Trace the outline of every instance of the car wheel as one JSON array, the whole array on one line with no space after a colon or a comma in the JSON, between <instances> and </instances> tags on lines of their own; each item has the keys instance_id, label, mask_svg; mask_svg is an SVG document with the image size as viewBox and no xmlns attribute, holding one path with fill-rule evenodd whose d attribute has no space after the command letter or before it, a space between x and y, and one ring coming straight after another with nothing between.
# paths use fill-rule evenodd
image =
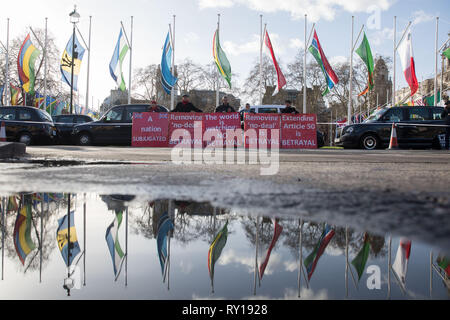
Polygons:
<instances>
[{"instance_id":1,"label":"car wheel","mask_svg":"<svg viewBox=\"0 0 450 320\"><path fill-rule=\"evenodd\" d=\"M79 135L78 141L79 145L86 146L88 146L92 144L92 140L91 136L87 133L83 133Z\"/></svg>"},{"instance_id":2,"label":"car wheel","mask_svg":"<svg viewBox=\"0 0 450 320\"><path fill-rule=\"evenodd\" d=\"M28 133L21 133L18 140L19 140L19 142L24 144L28 146L29 145L30 145L32 140L32 136Z\"/></svg>"},{"instance_id":3,"label":"car wheel","mask_svg":"<svg viewBox=\"0 0 450 320\"><path fill-rule=\"evenodd\" d=\"M378 137L372 134L366 134L368 135L364 135L361 139L361 148L368 150L373 150L377 149L380 145L380 143Z\"/></svg>"}]
</instances>

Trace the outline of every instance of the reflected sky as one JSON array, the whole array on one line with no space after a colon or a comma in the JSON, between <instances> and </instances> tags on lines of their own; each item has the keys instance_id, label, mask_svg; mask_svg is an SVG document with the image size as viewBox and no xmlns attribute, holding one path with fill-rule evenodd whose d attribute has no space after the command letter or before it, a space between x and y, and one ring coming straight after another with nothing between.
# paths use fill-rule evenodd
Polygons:
<instances>
[{"instance_id":1,"label":"reflected sky","mask_svg":"<svg viewBox=\"0 0 450 320\"><path fill-rule=\"evenodd\" d=\"M2 198L2 219L5 210L4 238L2 228L2 279L0 283L0 299L188 299L425 299L450 299L449 281L444 281L446 274L439 264L446 252L437 243L433 245L412 241L407 266L404 290L393 272L388 273L389 254L394 265L401 237L373 234L368 230L347 229L343 226L329 226L333 236L321 255L317 255L316 266L308 284L305 265L299 287L300 232L300 220L280 217L277 221L282 230L274 242L274 220L264 217L245 215L235 210L214 207L209 204L186 201L145 199L128 196L85 194L71 195L70 210L74 212L70 221L72 241L75 233L81 251L73 260L73 278L75 282L69 296L63 286L68 275L66 264L57 242L58 221L69 213L67 194L42 194L22 193ZM316 248L320 251L320 239L326 225L325 221L302 221L301 249L303 262ZM113 236L123 252L124 258L120 261L116 280L111 253L107 241L107 231L114 221L117 232ZM364 248L366 234L368 256L360 280L355 267L351 263ZM371 278L367 270L371 265L380 269L380 289L369 290L367 283ZM161 223L164 213L169 213L174 229L161 236ZM30 240L36 248L30 251L22 264L18 253ZM255 266L260 267L270 247L272 248L262 279L258 278ZM157 237L167 251L166 263L162 268L158 252ZM213 286L208 267L208 252L212 248L211 255L217 257L209 262L214 264ZM31 218L18 218L28 203L31 210ZM226 237L214 241L228 220ZM117 219L117 212L123 213L120 226ZM25 238L29 221L29 240ZM348 265L345 257L348 249ZM44 212L41 220L41 208ZM42 239L42 251L39 244Z\"/></svg>"}]
</instances>

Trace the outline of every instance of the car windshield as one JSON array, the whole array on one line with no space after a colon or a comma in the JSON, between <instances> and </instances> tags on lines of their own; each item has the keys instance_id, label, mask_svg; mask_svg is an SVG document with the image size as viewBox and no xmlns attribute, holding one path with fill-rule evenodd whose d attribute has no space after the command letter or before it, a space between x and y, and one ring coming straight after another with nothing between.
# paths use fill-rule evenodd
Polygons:
<instances>
[{"instance_id":1,"label":"car windshield","mask_svg":"<svg viewBox=\"0 0 450 320\"><path fill-rule=\"evenodd\" d=\"M369 116L364 122L365 123L369 122L378 121L386 111L388 109L383 108L381 109L376 111Z\"/></svg>"},{"instance_id":2,"label":"car windshield","mask_svg":"<svg viewBox=\"0 0 450 320\"><path fill-rule=\"evenodd\" d=\"M53 120L51 116L47 112L43 110L37 109L39 116L41 119L48 122L52 122L53 124Z\"/></svg>"}]
</instances>

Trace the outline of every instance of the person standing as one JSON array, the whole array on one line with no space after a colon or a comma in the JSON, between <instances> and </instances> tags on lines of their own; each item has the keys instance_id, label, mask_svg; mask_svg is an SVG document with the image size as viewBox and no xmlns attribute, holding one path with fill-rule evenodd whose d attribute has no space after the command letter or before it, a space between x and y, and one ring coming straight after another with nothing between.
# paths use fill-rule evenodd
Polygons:
<instances>
[{"instance_id":1,"label":"person standing","mask_svg":"<svg viewBox=\"0 0 450 320\"><path fill-rule=\"evenodd\" d=\"M291 106L291 102L290 100L286 100L285 103L285 108L281 110L281 113L298 114L300 113L296 110L296 108Z\"/></svg>"},{"instance_id":2,"label":"person standing","mask_svg":"<svg viewBox=\"0 0 450 320\"><path fill-rule=\"evenodd\" d=\"M181 112L185 113L192 112L198 112L202 113L203 111L195 107L189 100L189 95L185 94L182 98L182 101L177 104L174 110L170 111L173 112Z\"/></svg>"},{"instance_id":3,"label":"person standing","mask_svg":"<svg viewBox=\"0 0 450 320\"><path fill-rule=\"evenodd\" d=\"M447 100L445 104L445 106L444 110L441 115L441 119L444 120L445 125L448 126L444 129L446 129L445 134L445 148L446 150L450 150L450 100Z\"/></svg>"},{"instance_id":4,"label":"person standing","mask_svg":"<svg viewBox=\"0 0 450 320\"><path fill-rule=\"evenodd\" d=\"M218 106L215 110L216 113L228 113L235 112L235 109L229 105L229 104L227 96L224 96L222 99L222 105Z\"/></svg>"}]
</instances>

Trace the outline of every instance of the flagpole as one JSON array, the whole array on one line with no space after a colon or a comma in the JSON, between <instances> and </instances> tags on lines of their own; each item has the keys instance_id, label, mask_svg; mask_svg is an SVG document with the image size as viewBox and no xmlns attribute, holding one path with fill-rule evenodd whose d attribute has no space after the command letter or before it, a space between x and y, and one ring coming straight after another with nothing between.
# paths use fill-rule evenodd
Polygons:
<instances>
[{"instance_id":1,"label":"flagpole","mask_svg":"<svg viewBox=\"0 0 450 320\"><path fill-rule=\"evenodd\" d=\"M307 93L307 87L306 83L307 75L306 77L307 67L307 58L306 60L307 52L307 14L305 14L305 19L304 38L305 39L304 46L305 46L304 51L304 55L303 64L304 62L303 75L303 113L306 114Z\"/></svg>"},{"instance_id":2,"label":"flagpole","mask_svg":"<svg viewBox=\"0 0 450 320\"><path fill-rule=\"evenodd\" d=\"M434 87L434 106L437 106L437 101L438 103L437 96L438 76L438 44L439 24L439 17L436 17L436 25L435 44L435 68ZM442 93L441 91L441 95L442 97Z\"/></svg>"},{"instance_id":3,"label":"flagpole","mask_svg":"<svg viewBox=\"0 0 450 320\"><path fill-rule=\"evenodd\" d=\"M9 21L10 21L8 17L7 20L7 34L6 53L6 73L5 94L6 102L5 100L5 105L10 105L11 103L10 99L8 99L10 94L9 75Z\"/></svg>"},{"instance_id":4,"label":"flagpole","mask_svg":"<svg viewBox=\"0 0 450 320\"><path fill-rule=\"evenodd\" d=\"M47 103L47 64L48 66L47 59L47 47L48 43L47 26L48 19L46 16L45 21L45 30L44 49L44 99L43 110L46 111ZM51 109L50 111L50 116L51 114Z\"/></svg>"},{"instance_id":5,"label":"flagpole","mask_svg":"<svg viewBox=\"0 0 450 320\"><path fill-rule=\"evenodd\" d=\"M132 78L132 61L133 43L133 16L131 16L131 25L130 44L130 58L129 77L129 81L128 100L128 104L131 104L131 92L132 82L131 84Z\"/></svg>"},{"instance_id":6,"label":"flagpole","mask_svg":"<svg viewBox=\"0 0 450 320\"><path fill-rule=\"evenodd\" d=\"M83 247L84 251L83 260L83 271L84 269L83 275L84 273L83 282L83 286L86 286L86 194L84 194L83 213Z\"/></svg>"},{"instance_id":7,"label":"flagpole","mask_svg":"<svg viewBox=\"0 0 450 320\"><path fill-rule=\"evenodd\" d=\"M220 101L219 96L219 91L220 89L219 84L220 78L219 71L217 68L216 77L217 81L216 82L216 106L219 106ZM220 14L218 14L217 31L217 35L219 35L220 27Z\"/></svg>"},{"instance_id":8,"label":"flagpole","mask_svg":"<svg viewBox=\"0 0 450 320\"><path fill-rule=\"evenodd\" d=\"M263 103L262 87L263 81L263 76L262 59L263 41L262 19L262 17L264 16L260 15L260 80L259 87L260 105L264 104Z\"/></svg>"},{"instance_id":9,"label":"flagpole","mask_svg":"<svg viewBox=\"0 0 450 320\"><path fill-rule=\"evenodd\" d=\"M349 90L349 99L348 103L347 120L347 125L351 125L352 102L352 91L353 71L353 47L354 25L354 16L352 16L351 33L351 44L350 49L351 47L350 56L350 71Z\"/></svg>"},{"instance_id":10,"label":"flagpole","mask_svg":"<svg viewBox=\"0 0 450 320\"><path fill-rule=\"evenodd\" d=\"M174 14L173 16L173 21L172 40L172 69L171 71L174 76L175 74L175 20L176 16ZM175 86L171 88L171 110L173 110L175 106L175 94L174 90Z\"/></svg>"},{"instance_id":11,"label":"flagpole","mask_svg":"<svg viewBox=\"0 0 450 320\"><path fill-rule=\"evenodd\" d=\"M396 27L396 21L397 17L395 16L394 17L393 39L394 46L393 57L393 78L392 85L393 83L392 95L391 100L392 98L392 107L394 107L396 98L395 100L396 82L396 53L397 49L396 38L396 32L397 34Z\"/></svg>"},{"instance_id":12,"label":"flagpole","mask_svg":"<svg viewBox=\"0 0 450 320\"><path fill-rule=\"evenodd\" d=\"M125 252L126 257L125 264L125 286L127 286L127 279L128 273L127 275L128 265L128 205L126 208L126 231L125 240L126 238L125 244L125 248L126 254Z\"/></svg>"},{"instance_id":13,"label":"flagpole","mask_svg":"<svg viewBox=\"0 0 450 320\"><path fill-rule=\"evenodd\" d=\"M89 89L90 71L90 64L91 46L91 30L92 16L89 16L89 30L88 49L88 53L87 72L87 77L86 96L86 111L88 110L89 100Z\"/></svg>"}]
</instances>

